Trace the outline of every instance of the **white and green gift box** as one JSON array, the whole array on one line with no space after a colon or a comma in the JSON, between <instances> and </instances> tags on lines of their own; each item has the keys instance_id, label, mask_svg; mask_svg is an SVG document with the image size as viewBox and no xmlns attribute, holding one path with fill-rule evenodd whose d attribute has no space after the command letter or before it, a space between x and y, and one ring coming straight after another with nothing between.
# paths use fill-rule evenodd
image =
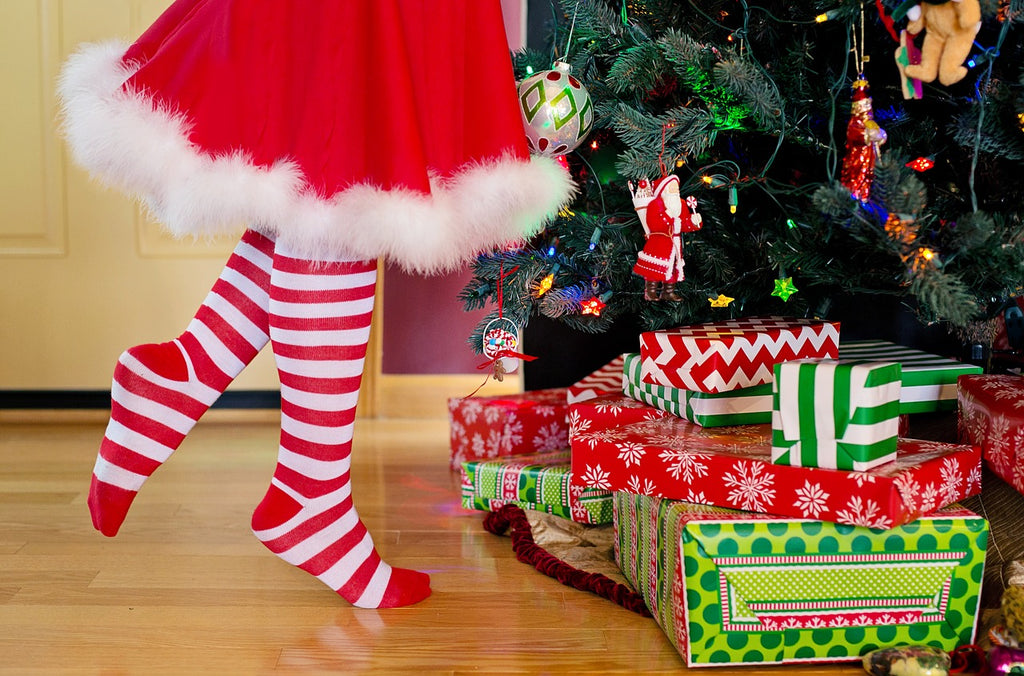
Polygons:
<instances>
[{"instance_id":1,"label":"white and green gift box","mask_svg":"<svg viewBox=\"0 0 1024 676\"><path fill-rule=\"evenodd\" d=\"M705 427L719 427L735 425L770 423L772 408L772 392L770 383L718 393L706 393L646 383L641 380L641 358L639 354L634 353L624 355L624 394L632 398Z\"/></svg>"},{"instance_id":2,"label":"white and green gift box","mask_svg":"<svg viewBox=\"0 0 1024 676\"><path fill-rule=\"evenodd\" d=\"M772 463L785 465L861 471L895 460L900 415L901 365L893 362L865 362L834 360L796 360L778 364L774 366L772 429Z\"/></svg>"},{"instance_id":3,"label":"white and green gift box","mask_svg":"<svg viewBox=\"0 0 1024 676\"><path fill-rule=\"evenodd\" d=\"M984 373L982 367L973 365L881 340L861 340L857 341L841 341L839 348L839 360L891 361L900 363L902 371L901 380L900 413L917 413L955 410L957 406L957 380L959 376Z\"/></svg>"},{"instance_id":4,"label":"white and green gift box","mask_svg":"<svg viewBox=\"0 0 1024 676\"><path fill-rule=\"evenodd\" d=\"M751 513L616 491L614 501L616 559L630 585L644 598L649 610L689 667L855 660L871 650L897 645L928 645L947 651L974 642L989 525L981 516L954 506L889 530Z\"/></svg>"},{"instance_id":5,"label":"white and green gift box","mask_svg":"<svg viewBox=\"0 0 1024 676\"><path fill-rule=\"evenodd\" d=\"M980 374L983 368L882 340L840 341L838 357L842 360L898 362L901 366L900 414L955 410L957 398L956 382L959 375ZM624 366L624 393L630 397L654 407L706 427L767 423L771 421L772 399L770 384L712 394L650 384L642 381L640 374L641 357L637 354L626 354Z\"/></svg>"}]
</instances>

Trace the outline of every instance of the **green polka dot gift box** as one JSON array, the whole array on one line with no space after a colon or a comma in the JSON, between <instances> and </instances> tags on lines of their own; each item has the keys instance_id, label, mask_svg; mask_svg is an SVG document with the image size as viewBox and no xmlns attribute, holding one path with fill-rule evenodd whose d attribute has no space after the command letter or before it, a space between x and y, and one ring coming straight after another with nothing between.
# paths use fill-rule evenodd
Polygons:
<instances>
[{"instance_id":1,"label":"green polka dot gift box","mask_svg":"<svg viewBox=\"0 0 1024 676\"><path fill-rule=\"evenodd\" d=\"M947 651L974 641L989 524L976 514L954 506L887 531L805 519L786 519L621 492L614 495L617 561L630 584L642 595L654 617L689 666L855 660L874 649L897 645L929 645Z\"/></svg>"},{"instance_id":2,"label":"green polka dot gift box","mask_svg":"<svg viewBox=\"0 0 1024 676\"><path fill-rule=\"evenodd\" d=\"M463 463L461 477L462 506L467 509L493 511L506 504L514 504L524 509L544 512L585 524L599 525L612 522L612 495L609 491L582 487L571 483L568 450L554 453L538 454L513 459L493 461L472 461Z\"/></svg>"}]
</instances>

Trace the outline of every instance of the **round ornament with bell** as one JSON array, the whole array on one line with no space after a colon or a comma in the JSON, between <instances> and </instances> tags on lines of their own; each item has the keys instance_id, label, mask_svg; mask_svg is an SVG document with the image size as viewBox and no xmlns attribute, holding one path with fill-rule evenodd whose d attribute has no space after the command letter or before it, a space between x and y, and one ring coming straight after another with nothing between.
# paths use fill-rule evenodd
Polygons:
<instances>
[{"instance_id":1,"label":"round ornament with bell","mask_svg":"<svg viewBox=\"0 0 1024 676\"><path fill-rule=\"evenodd\" d=\"M568 153L580 145L593 127L594 111L590 95L581 82L571 75L569 64L557 60L553 69L537 73L523 80L518 87L520 107L529 146L534 153L549 157L554 157Z\"/></svg>"}]
</instances>

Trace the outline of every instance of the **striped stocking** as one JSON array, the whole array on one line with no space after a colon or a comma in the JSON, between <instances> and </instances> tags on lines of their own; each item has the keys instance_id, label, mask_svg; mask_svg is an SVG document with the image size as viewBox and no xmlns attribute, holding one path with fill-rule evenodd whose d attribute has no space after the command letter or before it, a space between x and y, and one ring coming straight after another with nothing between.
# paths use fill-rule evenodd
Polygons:
<instances>
[{"instance_id":1,"label":"striped stocking","mask_svg":"<svg viewBox=\"0 0 1024 676\"><path fill-rule=\"evenodd\" d=\"M252 526L257 537L276 555L317 577L349 602L362 608L407 606L430 595L429 576L416 571L392 567L382 561L354 507L351 496L350 461L354 417L370 329L376 279L376 262L315 262L289 256L279 248L275 254L270 288L270 336L281 379L282 425L278 463L269 489L253 515Z\"/></svg>"},{"instance_id":2,"label":"striped stocking","mask_svg":"<svg viewBox=\"0 0 1024 676\"><path fill-rule=\"evenodd\" d=\"M196 422L268 341L267 309L274 241L252 231L246 231L219 278L183 334L171 342L135 346L122 354L115 368L112 387L112 412L93 472L88 502L95 528L110 537L117 533L135 496L147 478L173 453Z\"/></svg>"}]
</instances>

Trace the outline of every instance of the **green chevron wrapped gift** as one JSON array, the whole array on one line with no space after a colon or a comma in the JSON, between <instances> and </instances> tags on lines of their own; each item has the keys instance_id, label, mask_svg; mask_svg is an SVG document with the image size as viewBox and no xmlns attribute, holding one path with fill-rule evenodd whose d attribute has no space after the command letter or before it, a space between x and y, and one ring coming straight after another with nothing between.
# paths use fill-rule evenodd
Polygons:
<instances>
[{"instance_id":1,"label":"green chevron wrapped gift","mask_svg":"<svg viewBox=\"0 0 1024 676\"><path fill-rule=\"evenodd\" d=\"M565 451L552 454L542 454L506 460L465 462L462 466L462 506L467 509L493 511L506 504L514 504L524 509L545 512L586 524L603 524L612 522L612 494L606 490L582 487L572 484L569 464L570 454Z\"/></svg>"},{"instance_id":2,"label":"green chevron wrapped gift","mask_svg":"<svg viewBox=\"0 0 1024 676\"><path fill-rule=\"evenodd\" d=\"M902 368L895 362L853 362L829 360L797 360L776 364L774 368L772 429L772 463L785 465L863 471L896 459Z\"/></svg>"},{"instance_id":3,"label":"green chevron wrapped gift","mask_svg":"<svg viewBox=\"0 0 1024 676\"><path fill-rule=\"evenodd\" d=\"M954 506L887 531L820 521L775 517L621 492L615 492L615 556L627 580L645 600L650 611L689 666L712 666L736 663L761 664L855 660L874 649L896 645L930 645L945 651L973 643L988 534L988 522L971 512Z\"/></svg>"},{"instance_id":4,"label":"green chevron wrapped gift","mask_svg":"<svg viewBox=\"0 0 1024 676\"><path fill-rule=\"evenodd\" d=\"M641 380L641 358L638 353L624 355L624 393L632 398L705 427L719 427L735 425L768 423L771 419L772 400L770 383L718 393L706 393L647 383Z\"/></svg>"},{"instance_id":5,"label":"green chevron wrapped gift","mask_svg":"<svg viewBox=\"0 0 1024 676\"><path fill-rule=\"evenodd\" d=\"M957 379L960 375L981 374L984 370L980 367L881 340L864 340L860 341L841 341L839 347L839 360L892 361L900 363L902 370L902 386L900 404L900 413L914 413L955 410L957 405Z\"/></svg>"}]
</instances>

